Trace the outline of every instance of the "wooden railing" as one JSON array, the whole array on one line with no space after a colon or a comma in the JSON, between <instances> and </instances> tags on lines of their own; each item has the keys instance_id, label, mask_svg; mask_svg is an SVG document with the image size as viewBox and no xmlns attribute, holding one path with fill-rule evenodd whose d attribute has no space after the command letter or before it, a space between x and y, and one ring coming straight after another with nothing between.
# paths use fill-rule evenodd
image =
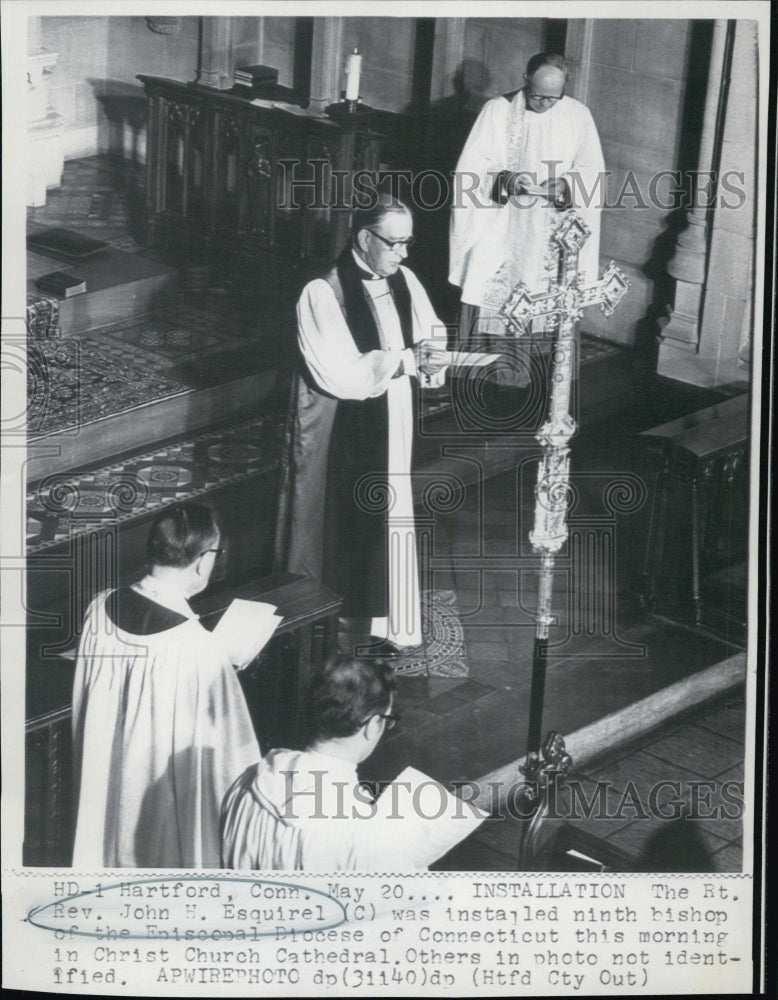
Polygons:
<instances>
[{"instance_id":1,"label":"wooden railing","mask_svg":"<svg viewBox=\"0 0 778 1000\"><path fill-rule=\"evenodd\" d=\"M71 862L73 835L73 794L71 710L68 705L27 721L25 728L26 788L25 813L25 834L23 852L24 866L69 866Z\"/></svg>"}]
</instances>

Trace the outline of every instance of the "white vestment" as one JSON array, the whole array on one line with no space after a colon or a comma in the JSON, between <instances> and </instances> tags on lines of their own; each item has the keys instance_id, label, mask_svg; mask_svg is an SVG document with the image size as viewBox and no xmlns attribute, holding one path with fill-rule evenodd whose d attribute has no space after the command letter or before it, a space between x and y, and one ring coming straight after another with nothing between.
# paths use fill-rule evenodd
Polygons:
<instances>
[{"instance_id":1,"label":"white vestment","mask_svg":"<svg viewBox=\"0 0 778 1000\"><path fill-rule=\"evenodd\" d=\"M387 544L389 577L387 618L373 618L370 634L390 639L401 646L420 644L422 637L411 473L411 456L414 431L411 374L415 374L413 351L405 348L399 318L386 279L378 278L362 282L374 306L382 349L360 353L330 284L325 279L317 279L306 285L298 304L298 336L301 353L318 388L339 399L362 400L386 394L388 413L388 481L392 502L388 513ZM411 298L414 343L443 333L443 327L419 281L410 270L402 268ZM406 374L393 378L402 360Z\"/></svg>"},{"instance_id":2,"label":"white vestment","mask_svg":"<svg viewBox=\"0 0 778 1000\"><path fill-rule=\"evenodd\" d=\"M151 634L133 635L117 627L106 606L111 590L96 595L87 611L77 659L73 696L73 734L77 816L73 863L77 869L94 872L106 867L202 868L218 867L220 859L218 821L222 798L236 777L261 756L240 683L219 641L199 623L182 594L156 585L149 576L134 589L152 604L175 613L172 626Z\"/></svg>"},{"instance_id":3,"label":"white vestment","mask_svg":"<svg viewBox=\"0 0 778 1000\"><path fill-rule=\"evenodd\" d=\"M382 816L368 791L360 787L355 764L347 760L310 750L304 752L276 749L237 780L225 798L222 816L222 860L224 867L241 870L279 870L391 872L425 870L430 856L428 841L440 827L448 834L452 826L463 836L473 828L462 821L454 822L429 810L427 818L415 816L411 802L385 807ZM439 795L432 798L441 812ZM458 839L449 834L448 847Z\"/></svg>"},{"instance_id":4,"label":"white vestment","mask_svg":"<svg viewBox=\"0 0 778 1000\"><path fill-rule=\"evenodd\" d=\"M589 110L574 98L564 97L547 111L538 114L526 108L523 89L510 102L501 96L488 101L480 112L457 163L450 231L450 281L462 288L462 301L496 314L518 282L523 282L532 293L547 289L549 277L545 262L549 234L560 214L537 194L512 197L502 206L491 201L494 182L501 171L521 172L525 183L536 187L552 177L567 179L574 207L592 231L579 256L579 270L591 281L597 281L599 267L600 209L605 193L604 165L598 134Z\"/></svg>"}]
</instances>

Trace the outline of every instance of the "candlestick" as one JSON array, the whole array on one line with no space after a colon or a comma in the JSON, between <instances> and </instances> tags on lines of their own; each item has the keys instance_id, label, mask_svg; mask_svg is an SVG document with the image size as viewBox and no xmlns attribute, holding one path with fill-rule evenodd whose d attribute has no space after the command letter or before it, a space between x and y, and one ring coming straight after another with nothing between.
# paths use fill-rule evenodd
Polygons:
<instances>
[{"instance_id":1,"label":"candlestick","mask_svg":"<svg viewBox=\"0 0 778 1000\"><path fill-rule=\"evenodd\" d=\"M359 94L359 89L362 57L356 49L348 56L345 69L347 79L345 97L347 101L357 101Z\"/></svg>"}]
</instances>

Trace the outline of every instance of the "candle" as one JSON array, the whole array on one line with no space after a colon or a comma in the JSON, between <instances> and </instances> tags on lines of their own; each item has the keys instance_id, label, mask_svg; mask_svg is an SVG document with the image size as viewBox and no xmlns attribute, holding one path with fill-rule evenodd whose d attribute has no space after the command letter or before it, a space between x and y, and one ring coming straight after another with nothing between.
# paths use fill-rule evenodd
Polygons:
<instances>
[{"instance_id":1,"label":"candle","mask_svg":"<svg viewBox=\"0 0 778 1000\"><path fill-rule=\"evenodd\" d=\"M362 57L355 48L353 52L348 56L345 71L347 78L346 90L345 94L346 100L353 101L357 101L359 94L359 89L361 65Z\"/></svg>"}]
</instances>

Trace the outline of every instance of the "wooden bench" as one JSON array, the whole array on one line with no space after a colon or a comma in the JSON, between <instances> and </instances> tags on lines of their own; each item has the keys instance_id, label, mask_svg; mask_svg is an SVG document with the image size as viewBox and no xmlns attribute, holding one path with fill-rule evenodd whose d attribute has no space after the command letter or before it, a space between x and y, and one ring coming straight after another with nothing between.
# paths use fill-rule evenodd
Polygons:
<instances>
[{"instance_id":1,"label":"wooden bench","mask_svg":"<svg viewBox=\"0 0 778 1000\"><path fill-rule=\"evenodd\" d=\"M641 433L640 438L657 459L659 467L644 560L642 589L644 600L650 608L655 606L661 575L666 572L665 564L674 508L670 503L671 496L677 496L683 534L688 535L691 558L691 600L695 624L702 622L701 566L705 555L711 552L710 540L723 537L724 560L741 555L733 544L733 525L738 521L747 526L748 509L739 509L733 500L733 485L747 473L749 429L749 395L740 395Z\"/></svg>"}]
</instances>

